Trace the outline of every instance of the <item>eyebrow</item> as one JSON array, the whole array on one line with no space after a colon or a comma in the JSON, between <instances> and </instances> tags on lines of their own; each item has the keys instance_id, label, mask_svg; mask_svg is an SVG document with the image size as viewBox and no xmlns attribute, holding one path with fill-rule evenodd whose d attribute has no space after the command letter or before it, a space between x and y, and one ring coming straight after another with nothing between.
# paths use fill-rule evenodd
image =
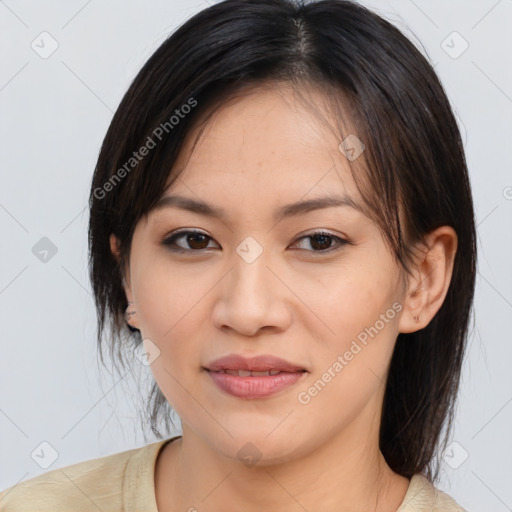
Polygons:
<instances>
[{"instance_id":1,"label":"eyebrow","mask_svg":"<svg viewBox=\"0 0 512 512\"><path fill-rule=\"evenodd\" d=\"M360 206L348 196L345 195L341 196L335 195L330 196L315 198L288 204L281 207L275 211L273 216L274 220L279 220L282 218L300 215L313 211L325 208L334 207L351 207L361 212ZM156 210L171 207L177 208L210 217L214 217L224 221L228 218L227 211L220 207L212 205L206 202L197 200L193 198L177 195L167 195L160 198L154 208Z\"/></svg>"}]
</instances>

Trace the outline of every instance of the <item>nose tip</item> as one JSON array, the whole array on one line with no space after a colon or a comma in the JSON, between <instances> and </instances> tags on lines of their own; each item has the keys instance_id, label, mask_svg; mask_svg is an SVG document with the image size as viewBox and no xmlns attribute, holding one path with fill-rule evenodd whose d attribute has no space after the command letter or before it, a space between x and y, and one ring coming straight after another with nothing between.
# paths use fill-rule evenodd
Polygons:
<instances>
[{"instance_id":1,"label":"nose tip","mask_svg":"<svg viewBox=\"0 0 512 512\"><path fill-rule=\"evenodd\" d=\"M248 336L253 336L263 329L267 330L273 328L284 329L289 321L289 316L284 299L280 291L279 281L269 267L262 251L256 258L258 247L251 239L247 240L239 246L243 254L235 261L234 266L225 279L219 290L219 295L213 311L213 321L217 328L230 328Z\"/></svg>"}]
</instances>

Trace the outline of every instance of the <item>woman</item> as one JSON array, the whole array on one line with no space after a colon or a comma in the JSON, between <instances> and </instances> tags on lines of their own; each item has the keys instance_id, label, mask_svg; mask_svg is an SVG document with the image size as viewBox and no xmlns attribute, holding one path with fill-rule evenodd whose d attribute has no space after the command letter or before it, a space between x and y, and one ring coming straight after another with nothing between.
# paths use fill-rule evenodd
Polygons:
<instances>
[{"instance_id":1,"label":"woman","mask_svg":"<svg viewBox=\"0 0 512 512\"><path fill-rule=\"evenodd\" d=\"M462 511L462 507L434 486L438 471L436 456L451 427L474 290L476 257L474 214L466 164L457 125L442 86L429 63L395 27L363 7L347 1L327 0L303 4L289 0L227 0L198 13L168 38L142 68L117 109L101 149L90 192L90 273L98 312L100 348L108 330L111 350L125 365L126 349L151 368L156 382L149 403L153 431L157 434L160 419L168 429L171 407L180 415L183 434L139 448L58 469L6 490L0 497L1 510L91 510L176 511L259 510Z\"/></svg>"}]
</instances>

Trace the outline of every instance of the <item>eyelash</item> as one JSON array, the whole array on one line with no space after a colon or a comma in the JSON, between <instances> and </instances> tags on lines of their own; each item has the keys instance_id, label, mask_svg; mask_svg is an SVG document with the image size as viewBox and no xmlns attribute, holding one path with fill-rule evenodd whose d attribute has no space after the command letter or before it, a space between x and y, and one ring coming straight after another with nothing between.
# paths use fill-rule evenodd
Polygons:
<instances>
[{"instance_id":1,"label":"eyelash","mask_svg":"<svg viewBox=\"0 0 512 512\"><path fill-rule=\"evenodd\" d=\"M214 240L206 234L200 231L190 230L182 230L184 231L179 231L166 237L162 242L171 252L178 253L190 253L188 252L199 253L208 250L208 248L198 249L190 249L176 248L175 241L178 239L187 235L202 235L211 240ZM299 238L294 242L295 244L299 240L321 236L325 236L334 240L338 243L338 247L330 247L324 250L306 250L307 252L323 254L330 253L341 249L344 246L352 243L347 240L325 231L319 230Z\"/></svg>"}]
</instances>

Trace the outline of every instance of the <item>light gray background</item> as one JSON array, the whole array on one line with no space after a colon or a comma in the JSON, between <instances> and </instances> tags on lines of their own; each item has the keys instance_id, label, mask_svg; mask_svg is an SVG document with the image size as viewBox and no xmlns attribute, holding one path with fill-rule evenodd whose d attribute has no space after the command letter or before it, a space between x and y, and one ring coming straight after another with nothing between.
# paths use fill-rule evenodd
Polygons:
<instances>
[{"instance_id":1,"label":"light gray background","mask_svg":"<svg viewBox=\"0 0 512 512\"><path fill-rule=\"evenodd\" d=\"M2 55L0 70L0 137L2 150L0 200L0 226L2 237L0 272L0 306L2 339L0 417L0 490L45 472L39 464L50 463L53 450L40 442L48 442L59 456L47 470L143 445L155 439L141 434L130 395L136 395L138 384L129 373L122 381L99 370L96 363L95 314L87 274L87 199L92 173L101 142L114 111L135 74L173 28L207 5L204 1L27 1L0 0L0 44ZM443 82L459 118L467 152L477 215L479 239L479 268L475 306L475 325L466 359L452 448L446 459L439 485L470 511L502 512L512 510L512 371L511 320L512 316L511 229L512 205L511 140L512 133L511 0L449 1L378 0L363 2L403 29L417 44L422 43ZM42 237L48 237L58 250L43 263L31 250ZM51 50L52 37L59 44L55 52L44 60L31 46L41 52Z\"/></svg>"}]
</instances>

